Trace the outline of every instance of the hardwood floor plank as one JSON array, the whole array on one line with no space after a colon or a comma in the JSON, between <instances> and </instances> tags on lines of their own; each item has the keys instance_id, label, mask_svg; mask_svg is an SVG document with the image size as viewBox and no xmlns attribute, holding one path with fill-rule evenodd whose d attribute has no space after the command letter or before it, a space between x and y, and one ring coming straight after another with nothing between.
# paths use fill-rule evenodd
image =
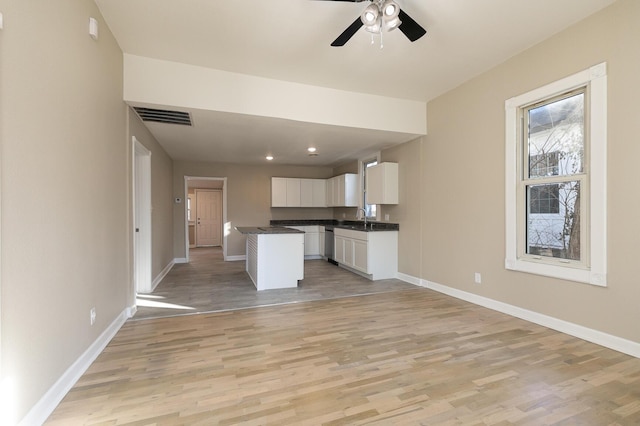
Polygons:
<instances>
[{"instance_id":1,"label":"hardwood floor plank","mask_svg":"<svg viewBox=\"0 0 640 426\"><path fill-rule=\"evenodd\" d=\"M51 415L48 425L151 425L491 425L640 425L640 360L564 334L422 288L383 293L195 315L128 321Z\"/></svg>"}]
</instances>

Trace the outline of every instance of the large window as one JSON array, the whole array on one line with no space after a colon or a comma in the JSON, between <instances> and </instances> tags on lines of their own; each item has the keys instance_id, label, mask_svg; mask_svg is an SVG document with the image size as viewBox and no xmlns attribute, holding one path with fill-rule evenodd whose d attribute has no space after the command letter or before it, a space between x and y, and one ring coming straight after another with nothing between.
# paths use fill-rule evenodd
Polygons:
<instances>
[{"instance_id":1,"label":"large window","mask_svg":"<svg viewBox=\"0 0 640 426\"><path fill-rule=\"evenodd\" d=\"M584 227L585 222L581 220L581 206L588 204L588 192L580 189L585 188L588 175L583 165L586 144L585 133L585 95L587 88L583 87L576 90L519 109L519 121L522 125L519 147L524 159L521 164L528 164L528 169L521 172L522 177L518 193L520 195L518 203L526 206L525 234L526 238L525 254L534 255L536 260L544 257L566 259L587 264L587 251L582 247L588 243L588 235Z\"/></svg>"},{"instance_id":2,"label":"large window","mask_svg":"<svg viewBox=\"0 0 640 426\"><path fill-rule=\"evenodd\" d=\"M559 81L506 101L506 153L507 249L505 267L510 269L606 286L606 64L602 64Z\"/></svg>"}]
</instances>

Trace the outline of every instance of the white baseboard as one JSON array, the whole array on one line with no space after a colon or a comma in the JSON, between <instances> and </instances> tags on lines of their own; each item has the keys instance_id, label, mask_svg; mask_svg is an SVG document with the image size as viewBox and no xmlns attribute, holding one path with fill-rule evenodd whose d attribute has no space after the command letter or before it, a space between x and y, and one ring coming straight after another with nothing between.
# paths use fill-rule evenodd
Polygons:
<instances>
[{"instance_id":1,"label":"white baseboard","mask_svg":"<svg viewBox=\"0 0 640 426\"><path fill-rule=\"evenodd\" d=\"M175 258L173 261L174 264L181 264L188 263L187 258Z\"/></svg>"},{"instance_id":2,"label":"white baseboard","mask_svg":"<svg viewBox=\"0 0 640 426\"><path fill-rule=\"evenodd\" d=\"M43 424L70 390L100 354L126 321L130 312L130 307L121 312L118 316L89 347L63 374L56 382L30 410L27 414L18 424L20 426L26 426L39 425Z\"/></svg>"},{"instance_id":3,"label":"white baseboard","mask_svg":"<svg viewBox=\"0 0 640 426\"><path fill-rule=\"evenodd\" d=\"M132 318L135 314L137 311L137 305L134 305L127 308L126 307L125 313L127 317L128 318Z\"/></svg>"},{"instance_id":4,"label":"white baseboard","mask_svg":"<svg viewBox=\"0 0 640 426\"><path fill-rule=\"evenodd\" d=\"M236 255L234 256L227 256L225 259L225 261L242 261L246 260L246 255Z\"/></svg>"},{"instance_id":5,"label":"white baseboard","mask_svg":"<svg viewBox=\"0 0 640 426\"><path fill-rule=\"evenodd\" d=\"M162 280L170 271L177 261L174 259L167 265L165 267L155 278L152 283L152 292Z\"/></svg>"},{"instance_id":6,"label":"white baseboard","mask_svg":"<svg viewBox=\"0 0 640 426\"><path fill-rule=\"evenodd\" d=\"M404 274L398 272L398 279L423 287L481 306L525 320L594 343L640 359L640 343L636 342L566 321L495 300L457 289Z\"/></svg>"},{"instance_id":7,"label":"white baseboard","mask_svg":"<svg viewBox=\"0 0 640 426\"><path fill-rule=\"evenodd\" d=\"M409 275L398 272L397 275L397 279L401 280L406 282L417 286L421 286L420 279Z\"/></svg>"}]
</instances>

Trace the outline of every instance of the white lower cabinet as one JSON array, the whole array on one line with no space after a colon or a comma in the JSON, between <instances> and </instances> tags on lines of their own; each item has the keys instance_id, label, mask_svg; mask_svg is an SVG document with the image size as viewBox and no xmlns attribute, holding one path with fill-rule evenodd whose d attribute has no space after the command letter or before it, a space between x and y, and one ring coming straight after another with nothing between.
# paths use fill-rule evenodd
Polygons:
<instances>
[{"instance_id":1,"label":"white lower cabinet","mask_svg":"<svg viewBox=\"0 0 640 426\"><path fill-rule=\"evenodd\" d=\"M343 267L362 273L372 280L396 278L397 274L397 249L398 231L383 231L367 232L336 228L334 232L335 238L335 251L334 258Z\"/></svg>"},{"instance_id":2,"label":"white lower cabinet","mask_svg":"<svg viewBox=\"0 0 640 426\"><path fill-rule=\"evenodd\" d=\"M317 225L313 225L309 226L288 226L288 228L296 229L305 232L304 237L304 254L306 259L320 259L324 252L324 232L321 232L320 228L324 229L325 228Z\"/></svg>"}]
</instances>

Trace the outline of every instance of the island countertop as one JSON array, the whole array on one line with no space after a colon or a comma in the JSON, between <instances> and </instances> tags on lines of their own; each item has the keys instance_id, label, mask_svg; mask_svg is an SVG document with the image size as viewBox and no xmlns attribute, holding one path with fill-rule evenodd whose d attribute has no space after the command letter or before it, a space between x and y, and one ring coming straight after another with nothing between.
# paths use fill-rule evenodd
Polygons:
<instances>
[{"instance_id":1,"label":"island countertop","mask_svg":"<svg viewBox=\"0 0 640 426\"><path fill-rule=\"evenodd\" d=\"M293 234L300 233L304 234L304 232L296 229L279 226L243 227L238 226L234 228L239 232L243 234Z\"/></svg>"}]
</instances>

